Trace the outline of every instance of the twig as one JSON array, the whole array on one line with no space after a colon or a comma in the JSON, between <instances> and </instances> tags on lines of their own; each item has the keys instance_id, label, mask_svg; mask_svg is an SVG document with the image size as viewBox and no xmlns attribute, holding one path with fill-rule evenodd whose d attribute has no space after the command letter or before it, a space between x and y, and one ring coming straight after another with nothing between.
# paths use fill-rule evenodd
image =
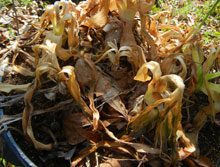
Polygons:
<instances>
[{"instance_id":1,"label":"twig","mask_svg":"<svg viewBox=\"0 0 220 167\"><path fill-rule=\"evenodd\" d=\"M120 161L126 161L139 162L143 160L141 159L142 160L137 159L133 159L129 158L130 159L126 158L114 158L115 160ZM110 160L113 159L106 156L98 155L99 157L105 160Z\"/></svg>"},{"instance_id":2,"label":"twig","mask_svg":"<svg viewBox=\"0 0 220 167\"><path fill-rule=\"evenodd\" d=\"M18 102L19 101L24 98L25 93L16 95L8 96L0 96L0 105L1 107L5 107L10 106ZM41 89L37 91L36 90L36 95L40 94L38 93L43 93L48 91L51 92L49 91L55 92L59 89L58 88L56 85L55 87L43 89ZM6 101L7 102L2 102L2 101Z\"/></svg>"},{"instance_id":3,"label":"twig","mask_svg":"<svg viewBox=\"0 0 220 167\"><path fill-rule=\"evenodd\" d=\"M8 130L17 132L19 135L23 136L25 134L23 134L22 130L21 130L17 128L12 126L8 126L7 129Z\"/></svg>"},{"instance_id":4,"label":"twig","mask_svg":"<svg viewBox=\"0 0 220 167\"><path fill-rule=\"evenodd\" d=\"M97 152L95 152L96 165L95 167L99 167L100 166L99 163L99 156Z\"/></svg>"},{"instance_id":5,"label":"twig","mask_svg":"<svg viewBox=\"0 0 220 167\"><path fill-rule=\"evenodd\" d=\"M141 166L146 160L145 161L146 156L145 154L139 163L137 167L141 167Z\"/></svg>"},{"instance_id":6,"label":"twig","mask_svg":"<svg viewBox=\"0 0 220 167\"><path fill-rule=\"evenodd\" d=\"M35 110L31 116L34 116L50 112L54 111L55 112L59 111L64 108L67 109L68 109L68 107L73 105L73 100L71 99L64 101L57 104L49 108L45 109ZM20 114L12 115L5 115L0 118L0 129L1 129L5 126L3 125L7 125L14 122L18 121L22 119L22 113L18 113Z\"/></svg>"},{"instance_id":7,"label":"twig","mask_svg":"<svg viewBox=\"0 0 220 167\"><path fill-rule=\"evenodd\" d=\"M15 13L16 21L17 31L17 35L21 34L19 32L18 16L17 13L17 9L16 9L14 0L12 0L14 13Z\"/></svg>"}]
</instances>

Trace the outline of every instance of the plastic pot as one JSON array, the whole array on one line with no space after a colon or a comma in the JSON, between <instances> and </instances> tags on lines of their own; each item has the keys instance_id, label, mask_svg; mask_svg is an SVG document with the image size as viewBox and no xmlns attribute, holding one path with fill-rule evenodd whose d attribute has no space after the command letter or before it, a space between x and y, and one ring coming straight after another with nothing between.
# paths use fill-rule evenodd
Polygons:
<instances>
[{"instance_id":1,"label":"plastic pot","mask_svg":"<svg viewBox=\"0 0 220 167\"><path fill-rule=\"evenodd\" d=\"M30 167L36 166L24 153L16 143L13 137L10 132L10 131L7 130L7 126L5 124L4 127L6 129L1 135L2 142L3 144L3 156L7 161L12 163L17 166L21 166ZM3 114L3 109L0 109L0 118Z\"/></svg>"}]
</instances>

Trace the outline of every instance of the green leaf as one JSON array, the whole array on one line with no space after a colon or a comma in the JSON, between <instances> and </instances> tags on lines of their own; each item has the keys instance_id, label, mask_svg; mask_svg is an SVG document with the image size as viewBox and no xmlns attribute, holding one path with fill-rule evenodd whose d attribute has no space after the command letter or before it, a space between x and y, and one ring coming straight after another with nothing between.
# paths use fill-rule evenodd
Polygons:
<instances>
[{"instance_id":1,"label":"green leaf","mask_svg":"<svg viewBox=\"0 0 220 167\"><path fill-rule=\"evenodd\" d=\"M206 75L205 79L208 80L214 79L218 77L220 77L220 72L215 72L217 73L210 73L206 74Z\"/></svg>"}]
</instances>

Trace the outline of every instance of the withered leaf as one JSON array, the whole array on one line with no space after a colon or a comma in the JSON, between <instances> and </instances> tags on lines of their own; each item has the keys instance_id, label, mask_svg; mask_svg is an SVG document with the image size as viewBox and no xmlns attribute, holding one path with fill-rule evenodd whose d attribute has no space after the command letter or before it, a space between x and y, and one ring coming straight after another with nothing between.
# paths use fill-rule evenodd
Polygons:
<instances>
[{"instance_id":1,"label":"withered leaf","mask_svg":"<svg viewBox=\"0 0 220 167\"><path fill-rule=\"evenodd\" d=\"M125 119L128 119L128 113L127 109L126 109L124 104L121 100L119 94L120 94L118 89L113 85L112 84L111 79L106 76L102 75L104 74L99 73L98 80L96 87L95 92L97 96L102 96L104 101L107 103L117 111L124 116Z\"/></svg>"},{"instance_id":2,"label":"withered leaf","mask_svg":"<svg viewBox=\"0 0 220 167\"><path fill-rule=\"evenodd\" d=\"M88 120L86 120L86 117L81 113L77 113L68 112L70 113L66 114L63 120L64 132L67 139L68 143L74 145L78 144L82 142L86 139L85 136L86 131L83 128L84 125L87 124L88 124Z\"/></svg>"},{"instance_id":3,"label":"withered leaf","mask_svg":"<svg viewBox=\"0 0 220 167\"><path fill-rule=\"evenodd\" d=\"M110 159L109 159L106 161L100 164L100 167L122 167L126 166L127 167L131 167L132 166L131 162L125 161L120 161L116 159L112 158Z\"/></svg>"},{"instance_id":4,"label":"withered leaf","mask_svg":"<svg viewBox=\"0 0 220 167\"><path fill-rule=\"evenodd\" d=\"M30 83L21 85L13 85L5 83L0 83L0 91L3 92L8 93L12 91L12 90L19 91L17 92L22 91L27 91L28 88L31 84Z\"/></svg>"}]
</instances>

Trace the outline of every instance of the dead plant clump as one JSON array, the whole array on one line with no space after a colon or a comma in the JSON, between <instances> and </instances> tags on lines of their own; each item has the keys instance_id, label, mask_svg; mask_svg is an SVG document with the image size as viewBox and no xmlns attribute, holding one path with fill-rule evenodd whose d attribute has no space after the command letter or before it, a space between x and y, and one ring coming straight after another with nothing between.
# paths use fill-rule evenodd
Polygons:
<instances>
[{"instance_id":1,"label":"dead plant clump","mask_svg":"<svg viewBox=\"0 0 220 167\"><path fill-rule=\"evenodd\" d=\"M37 15L43 12L35 2L27 8L16 7L16 18L12 9L2 8L1 15L9 19L13 35L0 26L0 48L0 74L5 81L0 84L1 98L1 105L8 108L16 104L18 112L13 115L5 114L0 121L2 125L21 120L24 136L38 150L45 150L49 152L62 152L64 157L71 160L71 166L89 165L96 166L105 166L109 164L115 166L132 166L133 163L141 165L158 166L178 166L184 164L191 166L210 166L209 161L200 161L198 143L198 133L209 117L217 124L220 124L214 117L220 110L220 91L219 87L220 65L219 49L211 48L208 54L202 54L200 35L194 28L188 26L187 21L179 21L166 10L153 15L148 14L154 4L154 0L87 0L76 4L70 1L59 1L47 6L39 20ZM193 102L189 99L197 92L202 92L208 96L209 103L196 111L189 111L187 116L187 110L182 107ZM59 115L58 123L60 127L54 129L49 125L39 126L45 120L51 120L51 115ZM182 115L188 118L183 122ZM43 137L39 137L40 132L44 133Z\"/></svg>"}]
</instances>

